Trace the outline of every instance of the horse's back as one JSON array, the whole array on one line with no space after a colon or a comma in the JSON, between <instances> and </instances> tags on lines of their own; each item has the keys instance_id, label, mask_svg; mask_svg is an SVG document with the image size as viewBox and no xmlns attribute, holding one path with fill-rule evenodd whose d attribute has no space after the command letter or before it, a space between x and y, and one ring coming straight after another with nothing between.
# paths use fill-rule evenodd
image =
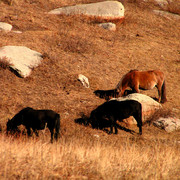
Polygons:
<instances>
[{"instance_id":1,"label":"horse's back","mask_svg":"<svg viewBox=\"0 0 180 180\"><path fill-rule=\"evenodd\" d=\"M118 101L117 106L118 104L118 108L121 112L125 113L126 112L131 114L132 113L138 111L142 109L141 103L137 102L139 101L133 100L127 100L123 101Z\"/></svg>"},{"instance_id":2,"label":"horse's back","mask_svg":"<svg viewBox=\"0 0 180 180\"><path fill-rule=\"evenodd\" d=\"M44 129L46 123L50 125L51 126L57 123L58 122L55 122L60 120L60 115L57 113L55 111L46 109L42 110L37 110L32 108L26 107L28 108L24 108L21 112L21 113L24 118L23 117L23 121L22 123L26 126L35 127L33 128L40 129Z\"/></svg>"},{"instance_id":3,"label":"horse's back","mask_svg":"<svg viewBox=\"0 0 180 180\"><path fill-rule=\"evenodd\" d=\"M141 111L142 108L140 103L138 101L132 100L127 100L121 101L115 100L111 100L107 102L106 101L103 105L102 103L102 107L100 106L101 111L105 113L114 114L119 114L127 116L132 113L137 111Z\"/></svg>"}]
</instances>

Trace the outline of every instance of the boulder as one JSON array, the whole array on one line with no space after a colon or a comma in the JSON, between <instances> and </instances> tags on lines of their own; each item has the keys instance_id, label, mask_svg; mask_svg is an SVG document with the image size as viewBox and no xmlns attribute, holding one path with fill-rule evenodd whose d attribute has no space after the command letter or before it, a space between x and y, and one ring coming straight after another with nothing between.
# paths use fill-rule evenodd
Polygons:
<instances>
[{"instance_id":1,"label":"boulder","mask_svg":"<svg viewBox=\"0 0 180 180\"><path fill-rule=\"evenodd\" d=\"M82 82L80 83L82 83L84 87L89 88L89 83L88 78L81 74L78 75L78 80Z\"/></svg>"},{"instance_id":2,"label":"boulder","mask_svg":"<svg viewBox=\"0 0 180 180\"><path fill-rule=\"evenodd\" d=\"M0 22L0 31L10 32L12 28L12 25L9 24L4 22Z\"/></svg>"},{"instance_id":3,"label":"boulder","mask_svg":"<svg viewBox=\"0 0 180 180\"><path fill-rule=\"evenodd\" d=\"M134 94L130 94L124 97L120 97L116 99L119 101L130 100L135 100L139 102L140 104L141 102L142 108L142 121L145 122L149 119L150 115L151 117L153 113L159 109L162 108L161 104L156 101L150 97L146 95L138 93L132 93ZM131 124L137 124L136 120L132 117L130 117L124 120L123 121L130 125Z\"/></svg>"},{"instance_id":4,"label":"boulder","mask_svg":"<svg viewBox=\"0 0 180 180\"><path fill-rule=\"evenodd\" d=\"M25 77L29 76L33 68L37 67L41 62L42 58L42 54L40 54L40 53L23 46L5 46L0 48L0 58L2 62L3 60L9 63L10 67L18 74L18 76L22 77L26 78Z\"/></svg>"},{"instance_id":5,"label":"boulder","mask_svg":"<svg viewBox=\"0 0 180 180\"><path fill-rule=\"evenodd\" d=\"M120 2L116 1L105 1L103 2L94 3L88 4L84 4L72 6L63 7L56 9L50 11L49 14L57 14L74 15L85 15L90 16L97 17L101 19L112 20L119 20L124 18L124 7Z\"/></svg>"},{"instance_id":6,"label":"boulder","mask_svg":"<svg viewBox=\"0 0 180 180\"><path fill-rule=\"evenodd\" d=\"M161 129L163 129L169 133L170 132L174 132L172 131L179 130L180 128L180 119L171 117L166 118L160 117L159 119L153 122L153 125Z\"/></svg>"},{"instance_id":7,"label":"boulder","mask_svg":"<svg viewBox=\"0 0 180 180\"><path fill-rule=\"evenodd\" d=\"M103 23L99 24L99 26L107 30L114 31L116 31L116 24L110 22L108 23Z\"/></svg>"}]
</instances>

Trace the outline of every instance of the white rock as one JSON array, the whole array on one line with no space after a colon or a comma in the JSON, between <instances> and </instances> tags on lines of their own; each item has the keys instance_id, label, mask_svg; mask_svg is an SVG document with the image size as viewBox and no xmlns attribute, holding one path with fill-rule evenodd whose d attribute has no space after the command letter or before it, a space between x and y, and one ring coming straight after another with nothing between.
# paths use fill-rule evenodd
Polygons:
<instances>
[{"instance_id":1,"label":"white rock","mask_svg":"<svg viewBox=\"0 0 180 180\"><path fill-rule=\"evenodd\" d=\"M7 32L11 31L12 27L13 26L9 24L4 22L0 22L0 30L3 31Z\"/></svg>"},{"instance_id":2,"label":"white rock","mask_svg":"<svg viewBox=\"0 0 180 180\"><path fill-rule=\"evenodd\" d=\"M89 88L89 83L88 78L81 74L78 75L78 80L82 82L80 83L82 83L84 87Z\"/></svg>"},{"instance_id":3,"label":"white rock","mask_svg":"<svg viewBox=\"0 0 180 180\"><path fill-rule=\"evenodd\" d=\"M0 48L0 59L4 60L2 59L8 60L11 65L9 66L13 69L18 73L20 77L25 77L29 76L33 68L37 67L40 63L42 59L42 54L41 54L26 47L22 46L5 46Z\"/></svg>"},{"instance_id":4,"label":"white rock","mask_svg":"<svg viewBox=\"0 0 180 180\"><path fill-rule=\"evenodd\" d=\"M20 34L23 32L21 31L10 31L14 33Z\"/></svg>"},{"instance_id":5,"label":"white rock","mask_svg":"<svg viewBox=\"0 0 180 180\"><path fill-rule=\"evenodd\" d=\"M153 122L153 125L162 129L163 129L168 132L172 132L176 130L179 130L180 128L180 119L170 117L166 118L160 117L159 119Z\"/></svg>"},{"instance_id":6,"label":"white rock","mask_svg":"<svg viewBox=\"0 0 180 180\"><path fill-rule=\"evenodd\" d=\"M55 9L49 12L49 14L59 14L74 15L81 14L85 15L92 16L100 17L104 19L120 19L124 18L124 7L121 2L115 1L106 1L102 2L88 4L84 4L72 6L63 7L61 8Z\"/></svg>"}]
</instances>

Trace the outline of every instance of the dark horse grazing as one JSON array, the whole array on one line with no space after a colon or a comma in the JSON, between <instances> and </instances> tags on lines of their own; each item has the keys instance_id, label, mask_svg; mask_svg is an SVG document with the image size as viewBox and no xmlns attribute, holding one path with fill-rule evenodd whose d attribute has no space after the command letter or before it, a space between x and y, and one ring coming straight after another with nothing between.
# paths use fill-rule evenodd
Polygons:
<instances>
[{"instance_id":1,"label":"dark horse grazing","mask_svg":"<svg viewBox=\"0 0 180 180\"><path fill-rule=\"evenodd\" d=\"M57 113L51 110L36 110L32 108L28 107L26 107L19 112L10 120L8 120L7 125L7 134L10 130L10 132L18 130L17 126L22 125L24 125L25 126L27 130L28 136L31 136L31 127L33 131L38 137L38 133L37 130L40 130L45 129L46 125L49 129L51 134L51 142L53 142L54 137L57 141L59 135L60 127L60 115Z\"/></svg>"},{"instance_id":2,"label":"dark horse grazing","mask_svg":"<svg viewBox=\"0 0 180 180\"><path fill-rule=\"evenodd\" d=\"M137 125L139 128L139 133L141 136L142 132L142 107L140 103L138 101L132 100L119 101L115 100L111 100L109 101L108 101L99 106L94 110L91 113L89 120L92 126L92 128L101 128L101 123L105 122L104 119L108 119L109 120L110 130L110 135L113 131L113 126L115 129L115 134L117 134L118 133L116 121L118 120L121 121L124 119L129 117L132 116L136 119L137 123Z\"/></svg>"},{"instance_id":3,"label":"dark horse grazing","mask_svg":"<svg viewBox=\"0 0 180 180\"><path fill-rule=\"evenodd\" d=\"M132 89L135 92L139 93L139 89L145 90L149 90L155 88L153 87L157 87L159 96L157 101L163 103L167 101L166 97L166 93L165 78L164 73L158 70L145 71L131 70L126 74L124 75L116 87L117 91L119 92L119 96L123 96L125 91L128 87Z\"/></svg>"}]
</instances>

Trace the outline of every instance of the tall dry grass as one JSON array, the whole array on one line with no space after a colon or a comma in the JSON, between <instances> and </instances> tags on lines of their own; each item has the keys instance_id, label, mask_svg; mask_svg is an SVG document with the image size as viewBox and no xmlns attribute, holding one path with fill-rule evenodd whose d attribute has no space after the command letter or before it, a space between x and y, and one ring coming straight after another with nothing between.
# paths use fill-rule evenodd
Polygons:
<instances>
[{"instance_id":1,"label":"tall dry grass","mask_svg":"<svg viewBox=\"0 0 180 180\"><path fill-rule=\"evenodd\" d=\"M164 141L157 138L150 143L149 140L137 137L132 139L128 137L124 139L120 139L116 142L110 142L102 141L101 137L91 138L87 136L83 138L76 137L76 135L71 137L63 137L57 144L51 144L38 139L26 139L24 136L17 139L11 137L7 138L3 133L0 137L0 142L1 146L0 151L0 179L173 179L178 179L180 168L180 150L178 142Z\"/></svg>"}]
</instances>

